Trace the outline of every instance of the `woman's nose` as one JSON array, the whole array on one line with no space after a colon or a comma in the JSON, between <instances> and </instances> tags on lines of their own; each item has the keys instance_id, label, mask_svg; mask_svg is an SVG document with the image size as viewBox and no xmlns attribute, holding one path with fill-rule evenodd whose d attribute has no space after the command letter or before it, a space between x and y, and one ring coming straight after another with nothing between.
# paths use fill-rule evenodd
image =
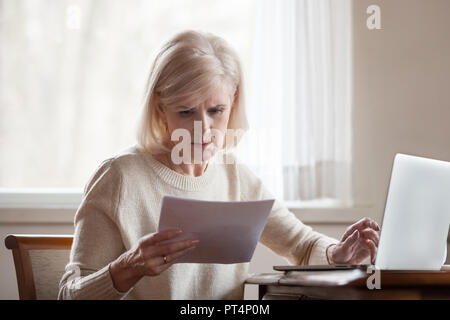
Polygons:
<instances>
[{"instance_id":1,"label":"woman's nose","mask_svg":"<svg viewBox=\"0 0 450 320\"><path fill-rule=\"evenodd\" d=\"M199 138L203 141L208 140L208 136L211 130L211 122L207 114L202 114L199 118L195 120L196 124L194 126L194 138L197 134L198 135L197 139Z\"/></svg>"},{"instance_id":2,"label":"woman's nose","mask_svg":"<svg viewBox=\"0 0 450 320\"><path fill-rule=\"evenodd\" d=\"M202 123L202 128L203 132L210 130L211 126L211 120L207 113L206 112L201 114L201 118L199 119Z\"/></svg>"}]
</instances>

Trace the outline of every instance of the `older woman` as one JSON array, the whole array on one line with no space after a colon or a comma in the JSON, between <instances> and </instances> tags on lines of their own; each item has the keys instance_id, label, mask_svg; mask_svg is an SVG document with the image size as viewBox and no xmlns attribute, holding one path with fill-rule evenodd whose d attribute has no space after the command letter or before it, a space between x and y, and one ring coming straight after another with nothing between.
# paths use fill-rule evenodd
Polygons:
<instances>
[{"instance_id":1,"label":"older woman","mask_svg":"<svg viewBox=\"0 0 450 320\"><path fill-rule=\"evenodd\" d=\"M176 264L178 258L195 250L196 239L182 240L162 245L161 241L178 238L180 230L157 231L161 203L163 195L173 195L205 200L238 201L273 198L258 178L244 164L240 164L222 150L239 142L237 138L225 142L226 130L245 130L247 125L244 109L241 66L236 55L221 38L212 35L189 31L177 35L164 46L156 58L149 77L147 97L138 136L138 144L102 162L87 184L82 202L75 216L75 234L69 263L60 284L59 298L68 299L242 299L249 264L200 264L190 263ZM349 227L340 242L314 231L300 221L279 201L275 202L259 242L265 245L294 264L360 263L368 257L375 258L378 241L379 226L367 217ZM183 129L194 137L182 151L184 160L190 153L189 161L174 161L178 141L171 140L173 132ZM228 161L212 161L225 155Z\"/></svg>"}]
</instances>

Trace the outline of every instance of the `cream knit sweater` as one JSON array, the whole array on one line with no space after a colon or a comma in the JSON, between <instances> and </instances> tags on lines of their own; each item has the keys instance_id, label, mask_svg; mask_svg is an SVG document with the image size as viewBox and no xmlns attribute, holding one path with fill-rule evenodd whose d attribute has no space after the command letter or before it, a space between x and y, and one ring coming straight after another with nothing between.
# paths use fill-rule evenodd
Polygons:
<instances>
[{"instance_id":1,"label":"cream knit sweater","mask_svg":"<svg viewBox=\"0 0 450 320\"><path fill-rule=\"evenodd\" d=\"M273 197L264 187L259 179L243 163L225 164L210 162L204 174L198 177L184 176L168 168L153 158L149 153L140 151L135 145L102 162L90 179L85 188L82 202L75 215L75 232L69 263L60 283L59 299L243 299L244 289L244 282L247 276L249 263L231 264L174 264L158 276L142 278L134 287L126 293L119 292L114 288L109 271L109 264L125 251L130 249L142 236L157 231L161 204L163 195L172 195L204 200L230 201L267 199ZM293 264L327 264L326 249L329 245L338 241L316 232L304 224L279 201L275 202L261 237L260 242L278 254L285 257ZM219 153L214 157L224 157L224 153Z\"/></svg>"}]
</instances>

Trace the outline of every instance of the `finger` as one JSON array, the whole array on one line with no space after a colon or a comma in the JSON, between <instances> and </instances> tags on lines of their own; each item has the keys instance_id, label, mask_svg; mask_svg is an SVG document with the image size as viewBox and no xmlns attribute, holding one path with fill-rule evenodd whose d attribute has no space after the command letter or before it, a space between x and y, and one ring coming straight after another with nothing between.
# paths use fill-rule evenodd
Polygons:
<instances>
[{"instance_id":1,"label":"finger","mask_svg":"<svg viewBox=\"0 0 450 320\"><path fill-rule=\"evenodd\" d=\"M166 256L167 258L167 262L170 263L176 262L176 258L177 259L185 255L193 250L198 246L194 245L192 246L187 248L183 250L172 253Z\"/></svg>"},{"instance_id":2,"label":"finger","mask_svg":"<svg viewBox=\"0 0 450 320\"><path fill-rule=\"evenodd\" d=\"M345 241L355 230L361 230L370 227L377 231L381 230L380 229L377 223L371 219L366 217L360 220L354 224L349 227L344 234L341 241Z\"/></svg>"},{"instance_id":3,"label":"finger","mask_svg":"<svg viewBox=\"0 0 450 320\"><path fill-rule=\"evenodd\" d=\"M346 232L344 234L343 238L345 238L352 234L354 231L355 230L360 230L370 227L377 231L381 230L380 229L377 223L371 219L366 217L360 220L348 228Z\"/></svg>"},{"instance_id":4,"label":"finger","mask_svg":"<svg viewBox=\"0 0 450 320\"><path fill-rule=\"evenodd\" d=\"M379 240L379 236L377 232L370 228L367 228L361 231L361 235L365 238L372 240L378 248Z\"/></svg>"},{"instance_id":5,"label":"finger","mask_svg":"<svg viewBox=\"0 0 450 320\"><path fill-rule=\"evenodd\" d=\"M142 244L145 246L154 245L161 241L173 239L174 238L181 234L182 231L178 229L169 229L171 230L166 230L154 233L144 236L141 240Z\"/></svg>"},{"instance_id":6,"label":"finger","mask_svg":"<svg viewBox=\"0 0 450 320\"><path fill-rule=\"evenodd\" d=\"M360 234L358 230L355 230L343 243L343 248L346 250L350 249L358 240L360 236Z\"/></svg>"},{"instance_id":7,"label":"finger","mask_svg":"<svg viewBox=\"0 0 450 320\"><path fill-rule=\"evenodd\" d=\"M374 264L375 262L376 257L377 253L377 248L375 244L372 240L368 239L365 239L364 243L368 248L370 252L371 259L371 263Z\"/></svg>"},{"instance_id":8,"label":"finger","mask_svg":"<svg viewBox=\"0 0 450 320\"><path fill-rule=\"evenodd\" d=\"M159 265L155 267L155 270L159 273L157 274L161 273L177 262L177 259L187 254L197 247L196 246L192 246L180 251L167 255L166 258L167 263L164 263L164 261L162 258L162 264L159 260ZM156 256L155 259L157 258Z\"/></svg>"},{"instance_id":9,"label":"finger","mask_svg":"<svg viewBox=\"0 0 450 320\"><path fill-rule=\"evenodd\" d=\"M166 255L166 256L175 252L183 250L193 245L197 244L200 241L196 239L189 239L187 240L179 241L168 244L157 246L153 246L149 248L148 252L144 253L145 256L159 256Z\"/></svg>"}]
</instances>

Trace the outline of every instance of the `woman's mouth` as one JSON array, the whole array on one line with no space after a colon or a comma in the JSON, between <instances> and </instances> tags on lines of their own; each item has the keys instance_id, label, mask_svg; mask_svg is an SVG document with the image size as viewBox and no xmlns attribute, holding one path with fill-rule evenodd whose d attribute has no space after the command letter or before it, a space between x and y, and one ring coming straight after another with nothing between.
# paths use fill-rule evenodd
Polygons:
<instances>
[{"instance_id":1,"label":"woman's mouth","mask_svg":"<svg viewBox=\"0 0 450 320\"><path fill-rule=\"evenodd\" d=\"M202 146L203 150L204 149L209 146L212 142L204 142L202 143L193 143L191 144L195 146L193 147L198 147Z\"/></svg>"}]
</instances>

